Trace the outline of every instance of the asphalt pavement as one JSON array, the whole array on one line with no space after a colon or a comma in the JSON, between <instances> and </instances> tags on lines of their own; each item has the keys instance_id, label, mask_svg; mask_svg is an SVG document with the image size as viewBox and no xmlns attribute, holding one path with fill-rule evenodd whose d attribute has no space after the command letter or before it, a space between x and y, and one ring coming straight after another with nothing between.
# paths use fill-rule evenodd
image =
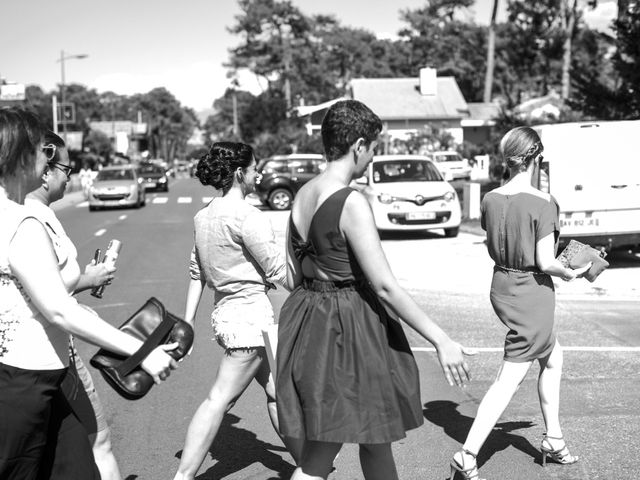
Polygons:
<instances>
[{"instance_id":1,"label":"asphalt pavement","mask_svg":"<svg viewBox=\"0 0 640 480\"><path fill-rule=\"evenodd\" d=\"M575 466L541 466L539 446L543 430L536 392L537 365L533 368L478 456L483 479L589 479L630 478L638 472L636 459L640 444L637 433L640 426L640 328L636 321L640 307L639 282L640 260L635 252L615 253L611 267L593 285L583 280L558 285L557 318L565 345L585 347L566 352L561 414L569 446L583 458ZM501 361L501 346L504 336L487 302L491 267L482 236L464 230L457 239L443 239L440 234L384 235L383 247L396 276L420 304L462 343L481 348L481 353L470 359L473 372L472 382L464 389L447 386L430 344L405 327L421 373L421 394L425 424L392 446L402 480L448 479L450 456L459 448L473 420L479 402L493 380ZM177 314L182 311L186 287L185 272L192 236L192 216L205 200L206 192L183 178L172 181L170 194L151 194L145 209L88 212L81 192L71 192L54 205L83 258L89 259L93 250L111 238L123 239L124 245L118 276L101 302L86 295L81 299L117 325L152 292ZM170 478L177 467L188 422L211 384L222 350L209 338L208 321L210 300L206 295L198 315L195 350L165 384L155 387L146 399L131 403L118 397L95 372L96 386L103 399L112 431L114 448L126 480ZM197 479L286 479L293 470L292 460L269 425L264 406L264 393L253 383L226 418ZM356 446L346 445L336 461L337 470L330 479L361 479ZM283 239L287 212L267 212L278 235ZM276 313L287 294L283 289L270 293ZM80 344L81 355L88 359L96 348ZM195 200L187 203L187 194Z\"/></svg>"}]
</instances>

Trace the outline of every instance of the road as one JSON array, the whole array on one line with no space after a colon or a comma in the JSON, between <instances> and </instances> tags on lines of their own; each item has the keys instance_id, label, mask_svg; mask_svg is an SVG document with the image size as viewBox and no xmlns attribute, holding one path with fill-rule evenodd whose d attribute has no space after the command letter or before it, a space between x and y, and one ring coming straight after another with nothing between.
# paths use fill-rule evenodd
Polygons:
<instances>
[{"instance_id":1,"label":"road","mask_svg":"<svg viewBox=\"0 0 640 480\"><path fill-rule=\"evenodd\" d=\"M640 258L636 253L620 252L612 257L612 267L594 284L558 284L557 322L559 339L567 347L561 409L565 434L573 451L583 457L576 466L541 468L538 448L544 428L537 404L535 365L479 456L483 477L517 479L591 479L620 478L636 474L640 415L640 294ZM456 339L481 351L470 360L474 381L464 391L446 386L430 344L406 328L420 370L425 424L393 446L401 479L447 479L449 459L465 436L479 402L498 370L505 331L492 312L488 299L491 266L482 237L463 233L455 239L443 239L439 234L383 235L383 246L395 274L420 305ZM149 193L146 208L90 212L83 204L60 207L57 213L77 247L81 263L90 261L96 248L104 249L112 237L123 242L116 279L100 301L83 292L79 298L116 326L152 295L162 300L168 309L182 316L188 279L187 266L193 238L192 217L213 194L192 178L173 179L169 193ZM209 320L212 296L206 293L198 313L194 352L166 382L140 401L127 401L117 396L95 372L95 379L112 427L114 449L126 479L170 479L177 467L188 422L211 385L222 351L211 339ZM268 423L262 392L253 384L225 420L197 479L287 479L292 471L291 459ZM337 471L330 479L360 479L356 447L346 445L336 462ZM287 212L267 212L278 234L283 239ZM86 360L97 348L78 342L81 353ZM286 294L280 290L271 296L277 311Z\"/></svg>"}]
</instances>

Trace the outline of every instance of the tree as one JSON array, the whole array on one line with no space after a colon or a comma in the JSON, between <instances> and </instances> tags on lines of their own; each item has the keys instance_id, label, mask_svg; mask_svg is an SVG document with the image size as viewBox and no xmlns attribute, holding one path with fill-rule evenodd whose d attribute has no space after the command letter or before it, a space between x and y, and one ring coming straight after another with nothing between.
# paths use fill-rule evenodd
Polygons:
<instances>
[{"instance_id":1,"label":"tree","mask_svg":"<svg viewBox=\"0 0 640 480\"><path fill-rule=\"evenodd\" d=\"M163 87L158 87L145 94L138 94L133 96L132 101L142 112L148 124L149 145L152 157L161 157L167 161L172 161L180 155L185 154L187 141L191 136L198 122L195 112L191 109L182 107L179 101L167 90Z\"/></svg>"},{"instance_id":2,"label":"tree","mask_svg":"<svg viewBox=\"0 0 640 480\"><path fill-rule=\"evenodd\" d=\"M34 85L28 85L25 90L26 105L34 111L49 128L53 129L53 120L52 97L51 93L46 93L40 86Z\"/></svg>"},{"instance_id":3,"label":"tree","mask_svg":"<svg viewBox=\"0 0 640 480\"><path fill-rule=\"evenodd\" d=\"M401 11L401 18L408 25L399 32L401 40L405 42L409 51L407 60L408 66L405 70L412 76L416 76L421 68L427 66L436 67L439 76L454 76L466 100L471 101L482 101L484 87L482 79L478 75L478 71L484 71L486 66L486 51L483 47L486 43L487 31L475 23L458 20L455 14L465 10L475 2L471 0L431 0L423 8Z\"/></svg>"},{"instance_id":4,"label":"tree","mask_svg":"<svg viewBox=\"0 0 640 480\"><path fill-rule=\"evenodd\" d=\"M602 58L606 58L611 48L616 49L610 57L610 62L603 63L604 68L585 68L572 76L573 93L569 105L590 117L603 120L636 119L640 117L640 52L640 4L626 0L618 0L618 17L613 23L615 38L602 35L591 41L591 48L599 53Z\"/></svg>"}]
</instances>

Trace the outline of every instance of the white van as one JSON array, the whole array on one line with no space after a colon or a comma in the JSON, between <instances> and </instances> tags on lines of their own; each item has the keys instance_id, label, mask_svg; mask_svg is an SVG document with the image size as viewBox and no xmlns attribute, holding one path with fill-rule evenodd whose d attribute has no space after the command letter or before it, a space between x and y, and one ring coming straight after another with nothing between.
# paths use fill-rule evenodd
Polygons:
<instances>
[{"instance_id":1,"label":"white van","mask_svg":"<svg viewBox=\"0 0 640 480\"><path fill-rule=\"evenodd\" d=\"M539 188L552 194L560 204L561 245L573 238L596 247L604 247L608 250L618 247L628 247L640 244L640 120L628 121L587 122L533 126L540 136L544 147L542 168L537 180Z\"/></svg>"}]
</instances>

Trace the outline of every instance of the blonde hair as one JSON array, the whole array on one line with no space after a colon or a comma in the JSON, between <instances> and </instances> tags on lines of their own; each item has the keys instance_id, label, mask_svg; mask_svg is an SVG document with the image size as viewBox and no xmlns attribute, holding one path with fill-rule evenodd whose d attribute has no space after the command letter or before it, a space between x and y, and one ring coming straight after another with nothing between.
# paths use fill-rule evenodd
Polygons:
<instances>
[{"instance_id":1,"label":"blonde hair","mask_svg":"<svg viewBox=\"0 0 640 480\"><path fill-rule=\"evenodd\" d=\"M537 133L531 127L521 126L512 129L505 134L500 143L500 151L510 170L514 170L518 172L526 170L534 159L544 150L540 139Z\"/></svg>"}]
</instances>

